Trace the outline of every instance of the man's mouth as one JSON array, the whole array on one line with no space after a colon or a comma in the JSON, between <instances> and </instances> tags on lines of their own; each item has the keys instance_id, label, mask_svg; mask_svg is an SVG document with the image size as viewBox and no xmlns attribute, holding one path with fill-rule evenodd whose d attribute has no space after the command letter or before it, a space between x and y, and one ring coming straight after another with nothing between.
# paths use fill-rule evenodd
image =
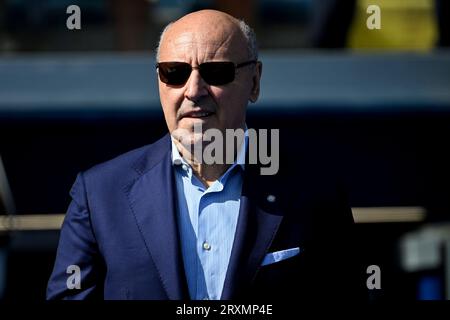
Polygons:
<instances>
[{"instance_id":1,"label":"man's mouth","mask_svg":"<svg viewBox=\"0 0 450 320\"><path fill-rule=\"evenodd\" d=\"M212 112L203 110L201 111L191 111L187 112L181 116L183 117L181 118L205 118L210 116L214 114L214 112Z\"/></svg>"}]
</instances>

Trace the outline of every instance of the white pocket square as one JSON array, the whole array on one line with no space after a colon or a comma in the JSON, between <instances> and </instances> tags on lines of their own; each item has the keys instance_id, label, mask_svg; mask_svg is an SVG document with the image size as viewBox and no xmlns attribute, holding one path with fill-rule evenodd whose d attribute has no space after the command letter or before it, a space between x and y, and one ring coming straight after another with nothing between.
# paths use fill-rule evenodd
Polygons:
<instances>
[{"instance_id":1,"label":"white pocket square","mask_svg":"<svg viewBox=\"0 0 450 320\"><path fill-rule=\"evenodd\" d=\"M301 248L298 247L294 248L268 253L265 257L261 265L262 266L263 266L279 262L297 255L300 253L300 249Z\"/></svg>"}]
</instances>

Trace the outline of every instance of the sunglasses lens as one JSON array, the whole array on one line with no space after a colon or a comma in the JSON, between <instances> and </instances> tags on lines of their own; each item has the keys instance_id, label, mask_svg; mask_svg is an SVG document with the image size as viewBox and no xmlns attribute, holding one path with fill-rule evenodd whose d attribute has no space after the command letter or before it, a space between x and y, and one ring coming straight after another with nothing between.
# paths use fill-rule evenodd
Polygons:
<instances>
[{"instance_id":1,"label":"sunglasses lens","mask_svg":"<svg viewBox=\"0 0 450 320\"><path fill-rule=\"evenodd\" d=\"M208 84L213 85L223 85L229 83L233 81L235 76L235 65L231 62L207 62L200 65L200 73L202 77Z\"/></svg>"},{"instance_id":2,"label":"sunglasses lens","mask_svg":"<svg viewBox=\"0 0 450 320\"><path fill-rule=\"evenodd\" d=\"M200 65L199 68L200 74L204 81L210 85L223 85L232 82L235 77L235 65L231 62L207 62ZM182 62L162 62L158 64L158 72L160 80L164 83L171 85L181 85L185 84L191 74L192 68L190 64Z\"/></svg>"},{"instance_id":3,"label":"sunglasses lens","mask_svg":"<svg viewBox=\"0 0 450 320\"><path fill-rule=\"evenodd\" d=\"M188 63L178 62L162 62L158 64L158 72L160 80L164 83L171 85L183 85L188 79L192 70L190 65Z\"/></svg>"}]
</instances>

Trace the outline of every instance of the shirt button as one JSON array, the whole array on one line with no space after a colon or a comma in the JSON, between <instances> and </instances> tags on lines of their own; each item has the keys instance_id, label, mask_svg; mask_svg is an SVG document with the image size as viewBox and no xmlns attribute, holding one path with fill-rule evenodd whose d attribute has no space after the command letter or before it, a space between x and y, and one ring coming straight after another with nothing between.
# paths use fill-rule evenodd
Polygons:
<instances>
[{"instance_id":1,"label":"shirt button","mask_svg":"<svg viewBox=\"0 0 450 320\"><path fill-rule=\"evenodd\" d=\"M204 242L203 245L203 249L209 251L211 248L210 244L208 242Z\"/></svg>"},{"instance_id":2,"label":"shirt button","mask_svg":"<svg viewBox=\"0 0 450 320\"><path fill-rule=\"evenodd\" d=\"M275 196L270 194L270 195L267 196L267 201L271 203L274 203L276 201L276 197Z\"/></svg>"},{"instance_id":3,"label":"shirt button","mask_svg":"<svg viewBox=\"0 0 450 320\"><path fill-rule=\"evenodd\" d=\"M182 167L183 170L187 171L188 170L188 166L185 164L183 164Z\"/></svg>"},{"instance_id":4,"label":"shirt button","mask_svg":"<svg viewBox=\"0 0 450 320\"><path fill-rule=\"evenodd\" d=\"M182 160L178 158L174 160L174 164L177 165L181 165L182 164Z\"/></svg>"}]
</instances>

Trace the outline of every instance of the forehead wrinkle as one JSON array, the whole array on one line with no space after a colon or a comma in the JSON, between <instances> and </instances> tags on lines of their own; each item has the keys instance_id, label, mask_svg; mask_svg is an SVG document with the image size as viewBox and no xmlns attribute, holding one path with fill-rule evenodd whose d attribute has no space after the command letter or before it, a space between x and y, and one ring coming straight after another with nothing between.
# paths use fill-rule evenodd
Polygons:
<instances>
[{"instance_id":1,"label":"forehead wrinkle","mask_svg":"<svg viewBox=\"0 0 450 320\"><path fill-rule=\"evenodd\" d=\"M247 43L241 32L242 31L235 26L230 30L226 31L222 29L222 34L221 41L219 45L227 49L228 53L236 58L241 59L245 58L248 54L247 49ZM242 48L246 48L243 51Z\"/></svg>"},{"instance_id":2,"label":"forehead wrinkle","mask_svg":"<svg viewBox=\"0 0 450 320\"><path fill-rule=\"evenodd\" d=\"M229 24L225 26L221 25L217 26L216 30L211 32L191 26L188 30L180 30L180 26L172 26L166 38L166 50L163 50L162 56L166 56L166 60L169 55L173 60L175 56L178 59L183 58L184 61L192 63L194 60L198 63L215 60L230 60L230 58L239 59L241 49L240 40L240 30L237 25L233 23L233 25Z\"/></svg>"},{"instance_id":3,"label":"forehead wrinkle","mask_svg":"<svg viewBox=\"0 0 450 320\"><path fill-rule=\"evenodd\" d=\"M229 52L228 47L223 45L223 42L210 42L206 44L202 43L198 44L194 41L183 42L177 41L179 43L170 43L167 49L170 50L169 56L174 56L178 58L183 58L184 61L196 60L200 63L215 60L219 60L221 61L225 59L228 52ZM202 45L205 48L201 48Z\"/></svg>"}]
</instances>

